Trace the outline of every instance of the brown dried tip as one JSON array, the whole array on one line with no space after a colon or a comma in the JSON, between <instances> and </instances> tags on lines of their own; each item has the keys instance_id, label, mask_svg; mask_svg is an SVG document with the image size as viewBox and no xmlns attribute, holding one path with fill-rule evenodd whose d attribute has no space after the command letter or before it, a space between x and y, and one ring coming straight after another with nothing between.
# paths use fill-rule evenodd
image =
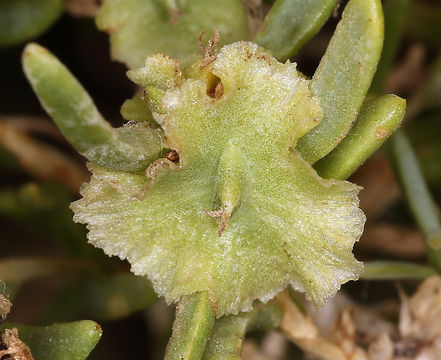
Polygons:
<instances>
[{"instance_id":1,"label":"brown dried tip","mask_svg":"<svg viewBox=\"0 0 441 360\"><path fill-rule=\"evenodd\" d=\"M212 38L208 41L207 45L204 45L203 41L203 37L205 33L206 32L202 32L199 36L199 46L201 50L204 54L204 58L202 60L202 65L205 66L216 60L216 56L214 52L214 50L218 44L220 39L220 32L218 28L214 27L214 34Z\"/></svg>"},{"instance_id":2,"label":"brown dried tip","mask_svg":"<svg viewBox=\"0 0 441 360\"><path fill-rule=\"evenodd\" d=\"M4 320L7 316L9 313L12 306L12 303L6 298L1 294L0 295L0 320Z\"/></svg>"},{"instance_id":3,"label":"brown dried tip","mask_svg":"<svg viewBox=\"0 0 441 360\"><path fill-rule=\"evenodd\" d=\"M221 224L219 229L218 232L219 237L221 236L226 229L228 225L228 221L231 215L223 208L213 211L204 211L205 214L209 216L214 218L219 217L221 217Z\"/></svg>"},{"instance_id":4,"label":"brown dried tip","mask_svg":"<svg viewBox=\"0 0 441 360\"><path fill-rule=\"evenodd\" d=\"M172 150L166 154L164 158L159 158L149 165L145 172L146 177L152 180L148 184L136 194L131 198L135 199L142 200L148 190L152 185L155 180L158 176L161 170L163 170L168 167L175 171L179 171L180 167L179 163L174 162L179 160L179 156L176 151ZM177 160L171 160L175 158Z\"/></svg>"},{"instance_id":5,"label":"brown dried tip","mask_svg":"<svg viewBox=\"0 0 441 360\"><path fill-rule=\"evenodd\" d=\"M15 328L11 329L6 329L4 334L1 337L2 342L6 349L4 350L0 350L0 358L3 358L5 356L9 356L10 359L15 360L34 360L31 352L28 346L24 342L19 339L18 332L19 331Z\"/></svg>"}]
</instances>

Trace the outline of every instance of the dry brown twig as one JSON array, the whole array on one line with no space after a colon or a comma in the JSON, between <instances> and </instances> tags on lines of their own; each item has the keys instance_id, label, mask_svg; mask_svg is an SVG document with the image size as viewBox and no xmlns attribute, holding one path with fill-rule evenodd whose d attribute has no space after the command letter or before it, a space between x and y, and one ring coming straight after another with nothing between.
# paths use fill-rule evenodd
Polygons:
<instances>
[{"instance_id":1,"label":"dry brown twig","mask_svg":"<svg viewBox=\"0 0 441 360\"><path fill-rule=\"evenodd\" d=\"M65 142L65 139L58 129L51 120L45 117L24 115L16 115L12 116L8 115L9 116L1 116L2 120L3 120L9 125L14 127L19 130L29 134L33 134L46 136L51 139Z\"/></svg>"},{"instance_id":2,"label":"dry brown twig","mask_svg":"<svg viewBox=\"0 0 441 360\"><path fill-rule=\"evenodd\" d=\"M420 259L424 257L426 253L426 249L423 237L419 230L406 226L383 224L373 224L367 226L356 249L370 253L381 253L395 256L399 258L410 259Z\"/></svg>"},{"instance_id":3,"label":"dry brown twig","mask_svg":"<svg viewBox=\"0 0 441 360\"><path fill-rule=\"evenodd\" d=\"M72 159L55 148L32 138L24 132L4 121L0 121L0 145L16 156L21 166L32 175L38 179L43 180L47 180L58 181L66 185L73 192L77 192L81 184L87 180L89 176L86 171L82 168Z\"/></svg>"}]
</instances>

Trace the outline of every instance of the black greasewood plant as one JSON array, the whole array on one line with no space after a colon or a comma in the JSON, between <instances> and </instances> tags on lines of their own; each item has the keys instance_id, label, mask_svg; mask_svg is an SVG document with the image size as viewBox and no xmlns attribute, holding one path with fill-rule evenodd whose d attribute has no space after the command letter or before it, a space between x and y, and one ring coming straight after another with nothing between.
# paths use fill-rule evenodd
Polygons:
<instances>
[{"instance_id":1,"label":"black greasewood plant","mask_svg":"<svg viewBox=\"0 0 441 360\"><path fill-rule=\"evenodd\" d=\"M383 42L383 17L380 0L350 0L313 78L308 80L288 59L319 30L337 4L336 0L276 1L256 34L250 34L245 8L241 0L149 0L106 0L98 13L97 25L111 34L112 55L129 66L128 77L144 90L124 103L121 112L128 123L119 129L112 128L103 118L87 93L67 69L48 50L30 43L23 53L24 70L42 105L75 148L88 159L92 180L81 188L82 198L71 205L75 221L87 224L89 241L109 254L130 261L134 273L148 276L157 292L169 302L178 304L176 321L166 355L167 359L190 359L211 358L229 351L227 347L206 345L211 335L222 345L222 337L212 327L227 317L245 319L243 332L260 324L258 315L271 313L273 321L262 326L276 326L279 320L277 303L257 304L256 300L266 303L288 286L305 293L307 298L319 305L335 294L343 283L359 278L364 266L353 257L352 248L364 229L365 216L358 206L359 187L346 181L347 177L377 149L400 124L405 110L405 101L391 94L364 101L379 60ZM200 34L214 28L213 37L204 45Z\"/></svg>"}]
</instances>

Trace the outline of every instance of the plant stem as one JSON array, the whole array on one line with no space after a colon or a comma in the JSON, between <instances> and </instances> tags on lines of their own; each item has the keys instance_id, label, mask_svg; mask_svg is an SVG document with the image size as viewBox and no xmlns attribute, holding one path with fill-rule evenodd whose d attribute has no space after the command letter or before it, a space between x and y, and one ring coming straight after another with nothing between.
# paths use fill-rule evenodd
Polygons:
<instances>
[{"instance_id":1,"label":"plant stem","mask_svg":"<svg viewBox=\"0 0 441 360\"><path fill-rule=\"evenodd\" d=\"M215 316L214 312L210 305L208 292L204 291L185 296L181 300L177 305L176 314L176 318L173 325L172 334L168 344L165 356L165 360L197 360L201 359L212 328L214 324Z\"/></svg>"},{"instance_id":2,"label":"plant stem","mask_svg":"<svg viewBox=\"0 0 441 360\"><path fill-rule=\"evenodd\" d=\"M243 341L247 332L254 331L260 331L273 329L279 326L282 316L282 311L281 306L278 301L272 301L265 304L261 303L248 313L242 313L238 315L234 315L226 316L216 320L212 333L206 347L203 360L240 359Z\"/></svg>"},{"instance_id":3,"label":"plant stem","mask_svg":"<svg viewBox=\"0 0 441 360\"><path fill-rule=\"evenodd\" d=\"M438 208L429 191L416 156L407 137L403 131L399 130L391 138L389 150L393 166L402 188L403 193L414 217L425 238L429 262L440 271L441 269L441 223Z\"/></svg>"}]
</instances>

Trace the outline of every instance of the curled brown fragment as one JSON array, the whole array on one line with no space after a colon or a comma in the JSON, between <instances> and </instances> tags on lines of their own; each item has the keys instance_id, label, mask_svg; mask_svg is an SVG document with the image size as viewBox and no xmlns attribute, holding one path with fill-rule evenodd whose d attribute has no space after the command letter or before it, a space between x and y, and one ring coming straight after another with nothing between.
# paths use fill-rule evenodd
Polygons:
<instances>
[{"instance_id":1,"label":"curled brown fragment","mask_svg":"<svg viewBox=\"0 0 441 360\"><path fill-rule=\"evenodd\" d=\"M205 214L209 216L214 218L219 217L221 218L221 223L218 232L219 237L222 236L228 225L228 221L231 216L231 214L223 207L219 209L214 211L204 211Z\"/></svg>"},{"instance_id":2,"label":"curled brown fragment","mask_svg":"<svg viewBox=\"0 0 441 360\"><path fill-rule=\"evenodd\" d=\"M214 52L214 50L218 44L220 39L220 32L218 28L214 27L214 34L212 38L208 41L207 45L204 45L203 41L203 37L205 33L206 32L202 32L199 36L199 46L201 50L204 54L204 58L202 60L202 66L206 66L215 60L216 60L216 56Z\"/></svg>"},{"instance_id":3,"label":"curled brown fragment","mask_svg":"<svg viewBox=\"0 0 441 360\"><path fill-rule=\"evenodd\" d=\"M7 316L9 313L12 306L11 302L4 296L1 293L0 296L0 320L4 320Z\"/></svg>"},{"instance_id":4,"label":"curled brown fragment","mask_svg":"<svg viewBox=\"0 0 441 360\"><path fill-rule=\"evenodd\" d=\"M19 338L18 330L15 328L11 329L6 329L4 333L1 337L2 342L6 350L0 350L0 359L8 355L10 359L15 360L35 360L28 346L22 341Z\"/></svg>"},{"instance_id":5,"label":"curled brown fragment","mask_svg":"<svg viewBox=\"0 0 441 360\"><path fill-rule=\"evenodd\" d=\"M148 190L156 178L159 176L160 172L166 168L170 168L175 171L179 171L180 167L179 163L174 162L179 159L178 153L172 150L168 153L162 158L156 160L152 163L148 167L145 172L146 177L152 180L136 194L132 197L135 199L140 199L144 198L145 194ZM177 157L177 160L172 160Z\"/></svg>"},{"instance_id":6,"label":"curled brown fragment","mask_svg":"<svg viewBox=\"0 0 441 360\"><path fill-rule=\"evenodd\" d=\"M156 160L152 163L148 167L145 172L147 177L153 180L159 175L160 170L168 167L175 171L179 170L180 166L173 161L166 157L165 158L161 158Z\"/></svg>"}]
</instances>

